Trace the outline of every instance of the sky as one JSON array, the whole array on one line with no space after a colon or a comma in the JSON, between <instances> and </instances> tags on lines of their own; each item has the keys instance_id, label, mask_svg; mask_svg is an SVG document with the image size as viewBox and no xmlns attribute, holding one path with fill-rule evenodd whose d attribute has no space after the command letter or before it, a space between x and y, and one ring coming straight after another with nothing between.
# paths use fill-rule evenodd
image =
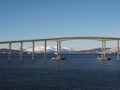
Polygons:
<instances>
[{"instance_id":1,"label":"sky","mask_svg":"<svg viewBox=\"0 0 120 90\"><path fill-rule=\"evenodd\" d=\"M47 38L68 37L84 37L88 36L93 37L120 37L120 0L0 0L0 41L13 40L35 39ZM101 46L101 43L93 41L66 41L68 42L63 42L63 45L72 47L91 48L99 46L97 45ZM115 46L114 42L110 45Z\"/></svg>"}]
</instances>

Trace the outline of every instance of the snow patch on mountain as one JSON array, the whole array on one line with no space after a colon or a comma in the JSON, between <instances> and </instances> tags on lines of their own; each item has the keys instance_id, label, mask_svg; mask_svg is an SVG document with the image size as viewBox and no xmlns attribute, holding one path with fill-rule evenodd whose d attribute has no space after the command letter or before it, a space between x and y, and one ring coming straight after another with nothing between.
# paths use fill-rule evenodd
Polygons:
<instances>
[{"instance_id":1,"label":"snow patch on mountain","mask_svg":"<svg viewBox=\"0 0 120 90\"><path fill-rule=\"evenodd\" d=\"M45 47L43 46L35 46L34 49L35 52L38 53L43 53L45 51ZM66 47L61 47L61 52L64 53L68 53L76 51L75 49ZM55 53L57 50L57 46L47 46L46 48L48 53ZM23 51L28 52L32 52L33 48L32 47L24 46L23 49ZM20 48L12 48L15 50L20 50Z\"/></svg>"},{"instance_id":2,"label":"snow patch on mountain","mask_svg":"<svg viewBox=\"0 0 120 90\"><path fill-rule=\"evenodd\" d=\"M118 51L118 47L115 47L111 48L105 51L108 53L114 53ZM119 49L119 51L120 51L120 50Z\"/></svg>"}]
</instances>

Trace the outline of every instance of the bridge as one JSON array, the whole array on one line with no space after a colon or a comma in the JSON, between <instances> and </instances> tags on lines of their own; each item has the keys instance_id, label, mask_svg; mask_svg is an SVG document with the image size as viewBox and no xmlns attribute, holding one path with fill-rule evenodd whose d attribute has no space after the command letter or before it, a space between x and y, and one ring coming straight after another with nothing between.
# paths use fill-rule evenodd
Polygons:
<instances>
[{"instance_id":1,"label":"bridge","mask_svg":"<svg viewBox=\"0 0 120 90\"><path fill-rule=\"evenodd\" d=\"M61 57L61 42L71 40L91 40L100 41L102 44L102 54L101 52L102 56L102 57L97 59L102 60L107 60L111 58L107 58L106 55L106 42L109 41L117 41L117 60L119 60L119 42L120 38L108 37L62 37L60 38L54 38L40 39L23 40L6 41L1 41L0 44L8 44L9 46L9 50L8 57L10 61L11 59L11 53L12 47L11 49L12 44L16 43L20 43L20 60L24 59L23 58L23 43L30 42L32 42L32 60L34 60L34 53L35 49L34 51L35 43L36 42L44 42L44 48L45 46L44 51L44 59L46 59L46 55L47 51L46 49L48 40L49 41L54 42L56 42L57 46L57 53L55 58L52 58L58 60L63 59L65 59Z\"/></svg>"}]
</instances>

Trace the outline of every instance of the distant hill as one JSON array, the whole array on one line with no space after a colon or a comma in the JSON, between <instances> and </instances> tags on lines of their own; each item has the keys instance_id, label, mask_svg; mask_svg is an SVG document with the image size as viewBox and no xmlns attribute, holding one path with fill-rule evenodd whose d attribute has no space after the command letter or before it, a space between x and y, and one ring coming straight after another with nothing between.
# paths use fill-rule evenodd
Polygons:
<instances>
[{"instance_id":1,"label":"distant hill","mask_svg":"<svg viewBox=\"0 0 120 90\"><path fill-rule=\"evenodd\" d=\"M100 48L96 48L88 50L82 50L78 51L71 49L67 48L63 47L65 48L62 48L61 52L65 54L101 54L102 53L102 49ZM115 48L106 48L106 53L109 54L116 53L117 51L117 47L113 47ZM44 53L44 47L42 47L42 50L40 47L36 47L35 49L35 53L37 54L40 53ZM47 49L47 53L56 53L56 48L54 47L48 47ZM31 54L32 50L32 48L25 48L27 49L23 49L23 53L26 54ZM10 49L2 48L4 49L0 49L0 54L8 54L9 50ZM17 50L13 49L11 50L12 54L20 54L20 50Z\"/></svg>"},{"instance_id":2,"label":"distant hill","mask_svg":"<svg viewBox=\"0 0 120 90\"><path fill-rule=\"evenodd\" d=\"M99 54L103 51L102 50L101 48L93 48L95 49L86 50L76 51L77 54ZM106 50L110 49L111 48L106 48Z\"/></svg>"},{"instance_id":3,"label":"distant hill","mask_svg":"<svg viewBox=\"0 0 120 90\"><path fill-rule=\"evenodd\" d=\"M34 51L35 49L35 54L44 53L44 47L40 48L42 47L35 47ZM32 52L32 48L30 47L26 47L28 48L23 49L23 53L26 54L31 54ZM76 51L66 48L62 48L61 52L64 53L72 53ZM56 53L56 48L52 47L47 47L47 53ZM9 49L3 48L4 49L0 49L0 54L8 54L9 53ZM11 50L12 54L20 54L20 50L18 49L19 50L13 49Z\"/></svg>"},{"instance_id":4,"label":"distant hill","mask_svg":"<svg viewBox=\"0 0 120 90\"><path fill-rule=\"evenodd\" d=\"M8 54L9 50L10 49L2 48L4 49L0 49L0 54ZM12 50L14 49L11 50L12 54L19 54L20 52L20 50ZM24 51L23 53L25 53Z\"/></svg>"}]
</instances>

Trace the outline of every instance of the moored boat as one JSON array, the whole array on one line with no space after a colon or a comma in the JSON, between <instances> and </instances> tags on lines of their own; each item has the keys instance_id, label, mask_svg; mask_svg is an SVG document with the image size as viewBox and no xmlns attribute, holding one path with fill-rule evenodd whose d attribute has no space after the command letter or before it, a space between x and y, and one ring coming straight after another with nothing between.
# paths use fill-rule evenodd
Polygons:
<instances>
[{"instance_id":1,"label":"moored boat","mask_svg":"<svg viewBox=\"0 0 120 90\"><path fill-rule=\"evenodd\" d=\"M52 60L64 60L66 58L60 57L53 57Z\"/></svg>"},{"instance_id":2,"label":"moored boat","mask_svg":"<svg viewBox=\"0 0 120 90\"><path fill-rule=\"evenodd\" d=\"M111 60L111 58L99 58L98 56L97 60Z\"/></svg>"}]
</instances>

